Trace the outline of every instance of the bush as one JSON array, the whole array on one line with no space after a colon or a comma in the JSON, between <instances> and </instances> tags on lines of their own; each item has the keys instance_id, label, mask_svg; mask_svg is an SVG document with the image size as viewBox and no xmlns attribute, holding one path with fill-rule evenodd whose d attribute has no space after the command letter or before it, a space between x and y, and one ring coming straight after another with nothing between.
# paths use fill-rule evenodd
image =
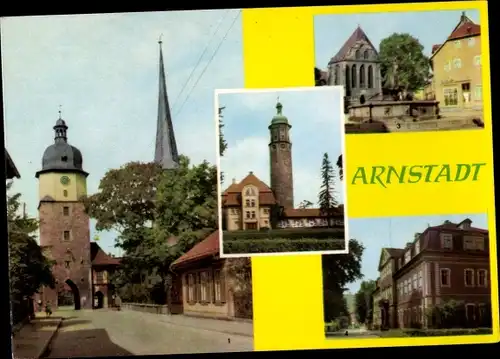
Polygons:
<instances>
[{"instance_id":1,"label":"bush","mask_svg":"<svg viewBox=\"0 0 500 359\"><path fill-rule=\"evenodd\" d=\"M340 250L345 248L345 243L344 239L319 240L317 239L300 239L294 240L280 238L276 239L258 239L236 240L230 240L224 239L223 243L224 249L224 253L265 253L288 252L321 251L332 250Z\"/></svg>"},{"instance_id":2,"label":"bush","mask_svg":"<svg viewBox=\"0 0 500 359\"><path fill-rule=\"evenodd\" d=\"M259 230L232 231L224 232L223 236L224 240L246 240L250 239L254 240L261 239L273 239L277 238L296 239L303 239L307 238L320 239L344 239L345 232L343 228L293 228L291 229Z\"/></svg>"},{"instance_id":3,"label":"bush","mask_svg":"<svg viewBox=\"0 0 500 359\"><path fill-rule=\"evenodd\" d=\"M479 335L492 334L492 328L486 328L466 329L457 328L453 329L408 329L401 331L405 334L402 336L413 337L438 336L447 336L470 335Z\"/></svg>"}]
</instances>

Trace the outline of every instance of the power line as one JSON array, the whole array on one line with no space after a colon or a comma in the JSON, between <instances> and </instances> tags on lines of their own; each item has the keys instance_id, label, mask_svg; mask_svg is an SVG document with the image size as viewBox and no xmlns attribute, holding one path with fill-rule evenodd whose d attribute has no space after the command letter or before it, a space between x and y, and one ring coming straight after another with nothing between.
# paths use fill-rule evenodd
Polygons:
<instances>
[{"instance_id":1,"label":"power line","mask_svg":"<svg viewBox=\"0 0 500 359\"><path fill-rule=\"evenodd\" d=\"M200 75L188 94L181 106L179 110L176 112L175 116L179 114L182 110L184 106L187 102L191 94L201 79L218 52L218 51L227 37L230 31L236 22L241 12L241 10L239 10L233 21L223 37L219 43L213 54L202 71Z\"/></svg>"},{"instance_id":2,"label":"power line","mask_svg":"<svg viewBox=\"0 0 500 359\"><path fill-rule=\"evenodd\" d=\"M229 12L229 10L226 10L224 14L220 19L215 30L207 43L196 64L193 68L188 78L185 82L183 86L173 102L172 109L174 108L186 87L189 82L193 76L201 61L205 55L209 47L219 30L221 25Z\"/></svg>"}]
</instances>

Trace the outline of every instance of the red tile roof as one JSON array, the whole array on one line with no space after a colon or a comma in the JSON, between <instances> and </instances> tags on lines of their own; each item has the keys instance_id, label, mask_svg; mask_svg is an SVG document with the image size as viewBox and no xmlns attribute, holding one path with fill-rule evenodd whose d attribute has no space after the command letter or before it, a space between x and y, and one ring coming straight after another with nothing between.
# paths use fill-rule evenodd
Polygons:
<instances>
[{"instance_id":1,"label":"red tile roof","mask_svg":"<svg viewBox=\"0 0 500 359\"><path fill-rule=\"evenodd\" d=\"M432 54L436 52L441 46L443 44L435 44L432 46L432 50L431 52Z\"/></svg>"},{"instance_id":2,"label":"red tile roof","mask_svg":"<svg viewBox=\"0 0 500 359\"><path fill-rule=\"evenodd\" d=\"M172 263L171 267L173 268L177 267L181 264L186 264L184 263L195 261L212 256L215 256L219 254L219 231L217 230L212 233L207 237L196 245L183 255Z\"/></svg>"},{"instance_id":3,"label":"red tile roof","mask_svg":"<svg viewBox=\"0 0 500 359\"><path fill-rule=\"evenodd\" d=\"M273 193L269 186L262 181L251 172L239 183L234 182L223 192L222 197L222 206L241 206L241 193L244 187L248 185L252 185L258 188L259 194L259 201L260 205L271 205L276 203L276 201Z\"/></svg>"},{"instance_id":4,"label":"red tile roof","mask_svg":"<svg viewBox=\"0 0 500 359\"><path fill-rule=\"evenodd\" d=\"M356 29L344 44L334 57L331 58L329 64L341 61L345 59L349 51L349 49L353 47L357 42L362 40L367 42L374 50L376 52L377 52L376 48L371 42L368 38L365 32L358 26Z\"/></svg>"},{"instance_id":5,"label":"red tile roof","mask_svg":"<svg viewBox=\"0 0 500 359\"><path fill-rule=\"evenodd\" d=\"M120 259L118 258L113 257L105 253L96 242L91 242L91 261L92 265L96 265L100 266L105 265L119 265L120 263Z\"/></svg>"}]
</instances>

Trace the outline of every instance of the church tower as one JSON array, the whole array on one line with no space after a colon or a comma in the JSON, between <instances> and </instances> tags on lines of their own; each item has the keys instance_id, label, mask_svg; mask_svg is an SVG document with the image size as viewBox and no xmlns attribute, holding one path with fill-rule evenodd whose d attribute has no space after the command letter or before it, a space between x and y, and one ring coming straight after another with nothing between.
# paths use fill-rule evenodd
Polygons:
<instances>
[{"instance_id":1,"label":"church tower","mask_svg":"<svg viewBox=\"0 0 500 359\"><path fill-rule=\"evenodd\" d=\"M288 119L282 113L282 105L279 101L276 106L277 113L273 118L269 127L270 135L269 152L270 150L270 180L271 186L278 204L285 208L294 208L293 189L292 154L292 144L290 140L290 132L291 126L288 122Z\"/></svg>"},{"instance_id":2,"label":"church tower","mask_svg":"<svg viewBox=\"0 0 500 359\"><path fill-rule=\"evenodd\" d=\"M55 132L54 144L46 148L42 160L42 169L35 174L39 181L39 196L40 244L48 258L54 261L53 272L56 282L54 289L44 288L40 298L44 304L49 302L54 310L57 306L74 304L75 309L92 308L91 259L89 218L85 211L81 198L87 193L86 184L87 173L82 168L83 161L81 151L67 143L67 133L68 127L59 114L59 118L53 128Z\"/></svg>"},{"instance_id":3,"label":"church tower","mask_svg":"<svg viewBox=\"0 0 500 359\"><path fill-rule=\"evenodd\" d=\"M159 86L158 109L157 127L154 162L162 166L163 169L172 169L177 167L179 159L177 147L174 132L166 85L166 79L164 67L162 48L162 42L160 39L159 43L160 47L159 72Z\"/></svg>"}]
</instances>

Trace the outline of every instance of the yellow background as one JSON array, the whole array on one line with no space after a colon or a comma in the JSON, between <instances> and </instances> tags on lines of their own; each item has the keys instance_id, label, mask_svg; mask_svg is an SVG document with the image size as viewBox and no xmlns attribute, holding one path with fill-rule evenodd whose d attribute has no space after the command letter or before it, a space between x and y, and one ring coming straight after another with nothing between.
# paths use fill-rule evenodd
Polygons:
<instances>
[{"instance_id":1,"label":"yellow background","mask_svg":"<svg viewBox=\"0 0 500 359\"><path fill-rule=\"evenodd\" d=\"M483 68L484 130L358 135L346 136L346 185L352 175L351 170L358 166L413 164L472 163L487 162L477 182L471 182L424 185L420 184L391 186L387 188L372 186L347 185L349 218L364 217L414 215L487 213L489 222L491 261L493 324L493 335L425 338L384 338L353 340L327 340L324 335L321 257L317 255L311 256L252 257L255 350L275 350L416 345L498 342L499 324L496 246L490 92L487 3L483 1L462 1L449 3L402 4L296 8L254 9L243 10L243 34L245 81L245 88L265 88L314 86L314 16L321 14L339 14L367 12L387 12L478 9L480 14Z\"/></svg>"}]
</instances>

